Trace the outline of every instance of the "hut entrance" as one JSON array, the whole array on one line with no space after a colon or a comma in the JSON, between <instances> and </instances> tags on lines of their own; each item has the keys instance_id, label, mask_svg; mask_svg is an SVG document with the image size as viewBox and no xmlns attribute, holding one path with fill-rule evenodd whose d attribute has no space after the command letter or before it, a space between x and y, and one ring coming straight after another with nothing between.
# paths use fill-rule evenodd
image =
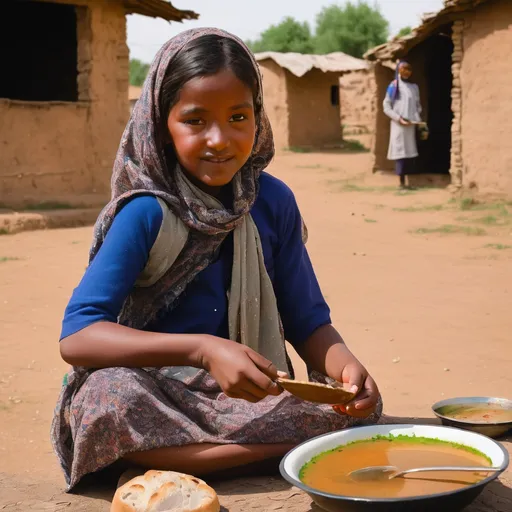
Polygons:
<instances>
[{"instance_id":1,"label":"hut entrance","mask_svg":"<svg viewBox=\"0 0 512 512\"><path fill-rule=\"evenodd\" d=\"M452 74L452 61L453 45L451 37L451 28L449 27L425 41L418 49L424 53L424 75L423 79L424 85L422 92L426 109L424 117L428 124L430 132L428 141L419 141L419 171L423 173L436 174L448 174L450 170L451 144L451 130L453 115L451 108Z\"/></svg>"},{"instance_id":2,"label":"hut entrance","mask_svg":"<svg viewBox=\"0 0 512 512\"><path fill-rule=\"evenodd\" d=\"M428 141L418 141L419 158L416 163L414 173L444 175L449 175L451 152L451 130L453 115L451 108L452 76L452 59L453 47L450 24L439 29L433 34L412 48L404 58L411 63L413 70L413 81L419 85L423 109L422 117L429 125L430 134ZM375 68L375 76L379 101L376 124L376 135L374 143L375 165L374 170L393 171L394 163L387 159L390 129L390 120L385 115L381 106L388 84L393 80L394 72L388 67L378 63Z\"/></svg>"}]
</instances>

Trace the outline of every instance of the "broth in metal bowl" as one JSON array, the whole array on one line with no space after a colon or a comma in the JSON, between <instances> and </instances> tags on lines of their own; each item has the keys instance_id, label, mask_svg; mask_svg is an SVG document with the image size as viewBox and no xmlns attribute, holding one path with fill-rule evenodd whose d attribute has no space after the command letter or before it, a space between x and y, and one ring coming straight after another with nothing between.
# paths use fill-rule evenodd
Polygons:
<instances>
[{"instance_id":1,"label":"broth in metal bowl","mask_svg":"<svg viewBox=\"0 0 512 512\"><path fill-rule=\"evenodd\" d=\"M484 397L461 397L441 401L433 405L432 409L435 415L440 418L443 424L477 432L492 437L498 437L508 432L512 427L512 400L502 398Z\"/></svg>"}]
</instances>

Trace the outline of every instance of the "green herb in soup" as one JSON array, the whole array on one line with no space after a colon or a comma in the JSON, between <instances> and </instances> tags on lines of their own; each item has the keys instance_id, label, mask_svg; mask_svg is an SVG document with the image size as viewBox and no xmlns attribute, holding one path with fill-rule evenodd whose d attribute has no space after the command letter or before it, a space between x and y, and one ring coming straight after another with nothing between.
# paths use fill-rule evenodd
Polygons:
<instances>
[{"instance_id":1,"label":"green herb in soup","mask_svg":"<svg viewBox=\"0 0 512 512\"><path fill-rule=\"evenodd\" d=\"M463 445L430 438L405 436L377 436L369 440L357 441L317 455L301 468L300 481L312 488L333 494L358 497L385 498L407 497L434 494L456 490L466 486L474 484L487 477L487 473L447 472L436 472L412 474L387 481L363 482L353 481L349 476L349 472L369 466L395 466L402 470L430 466L479 466L490 467L491 460L478 450Z\"/></svg>"},{"instance_id":2,"label":"green herb in soup","mask_svg":"<svg viewBox=\"0 0 512 512\"><path fill-rule=\"evenodd\" d=\"M512 422L512 409L509 409L491 404L476 404L472 405L455 405L443 407L437 410L437 413L443 416L457 420L467 421L474 423L492 424L497 423L505 423Z\"/></svg>"}]
</instances>

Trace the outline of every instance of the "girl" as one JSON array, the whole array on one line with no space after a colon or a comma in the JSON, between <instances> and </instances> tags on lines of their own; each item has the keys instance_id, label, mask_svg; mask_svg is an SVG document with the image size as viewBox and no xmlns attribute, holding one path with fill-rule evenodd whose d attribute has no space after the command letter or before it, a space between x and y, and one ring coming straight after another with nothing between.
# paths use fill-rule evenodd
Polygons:
<instances>
[{"instance_id":1,"label":"girl","mask_svg":"<svg viewBox=\"0 0 512 512\"><path fill-rule=\"evenodd\" d=\"M89 265L66 310L60 344L61 357L73 366L62 389L52 427L52 439L70 490L84 476L121 460L147 468L169 469L200 475L277 458L308 437L353 425L376 422L382 410L377 385L331 325L328 307L323 299L303 241L305 230L292 192L280 181L263 172L274 154L271 129L263 107L261 79L254 57L238 38L214 28L187 31L169 41L156 56L121 141L112 177L112 200L101 213L96 224ZM359 393L350 405L336 409L303 402L284 392L274 383L280 372L291 372L283 335L296 347L311 371L345 383Z\"/></svg>"},{"instance_id":2,"label":"girl","mask_svg":"<svg viewBox=\"0 0 512 512\"><path fill-rule=\"evenodd\" d=\"M407 62L402 60L397 63L395 80L389 86L383 104L384 112L391 120L391 128L388 155L388 159L396 161L395 170L400 179L400 187L405 189L406 181L406 175L418 154L415 123L421 122L421 108L419 88L417 84L410 83L409 80L412 75L412 66Z\"/></svg>"}]
</instances>

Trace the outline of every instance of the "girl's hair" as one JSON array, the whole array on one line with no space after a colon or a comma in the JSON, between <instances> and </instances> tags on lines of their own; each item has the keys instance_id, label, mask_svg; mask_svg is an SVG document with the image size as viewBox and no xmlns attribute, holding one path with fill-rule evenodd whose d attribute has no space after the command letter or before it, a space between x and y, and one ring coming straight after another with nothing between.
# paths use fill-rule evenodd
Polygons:
<instances>
[{"instance_id":1,"label":"girl's hair","mask_svg":"<svg viewBox=\"0 0 512 512\"><path fill-rule=\"evenodd\" d=\"M260 100L258 75L251 58L246 49L234 40L229 38L216 35L204 35L193 40L177 53L170 63L163 81L160 97L160 108L162 119L166 122L170 111L179 99L179 93L182 87L189 81L195 78L212 75L226 69L232 71L237 77L252 90L256 115L260 111L262 106Z\"/></svg>"}]
</instances>

